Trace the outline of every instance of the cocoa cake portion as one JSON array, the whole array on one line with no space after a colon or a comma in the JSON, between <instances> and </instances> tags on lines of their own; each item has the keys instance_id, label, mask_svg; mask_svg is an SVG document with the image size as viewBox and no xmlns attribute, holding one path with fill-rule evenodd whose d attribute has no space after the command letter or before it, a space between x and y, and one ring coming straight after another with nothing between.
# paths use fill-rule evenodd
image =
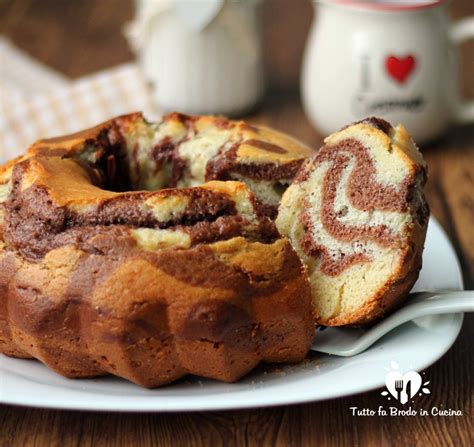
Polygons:
<instances>
[{"instance_id":1,"label":"cocoa cake portion","mask_svg":"<svg viewBox=\"0 0 474 447\"><path fill-rule=\"evenodd\" d=\"M314 307L319 315L318 324L330 326L367 324L379 318L402 302L415 282L421 268L422 254L429 214L423 191L426 178L426 166L420 153L404 127L400 125L395 128L382 119L372 117L346 127L326 138L324 146L311 158L304 163L295 180L283 196L276 222L279 231L290 238L294 247L307 266L312 290Z\"/></svg>"},{"instance_id":2,"label":"cocoa cake portion","mask_svg":"<svg viewBox=\"0 0 474 447\"><path fill-rule=\"evenodd\" d=\"M314 324L309 283L303 264L287 239L281 237L256 196L244 183L237 181L211 181L195 187L207 178L198 177L199 158L187 159L185 150L175 153L157 144L140 143L161 126L184 126L186 121L206 122L212 118L165 118L162 125L151 125L137 114L111 120L87 131L35 143L25 155L0 167L0 352L11 356L38 359L55 371L67 377L90 377L112 373L146 387L159 386L190 374L226 381L236 380L262 362L297 362L306 356L314 334ZM204 147L215 144L211 134L188 129L187 142L194 138ZM269 169L268 157L262 157L262 173ZM226 124L214 124L215 129L226 129ZM144 163L146 150L151 161ZM171 190L165 186L183 186ZM196 153L206 153L197 146Z\"/></svg>"}]
</instances>

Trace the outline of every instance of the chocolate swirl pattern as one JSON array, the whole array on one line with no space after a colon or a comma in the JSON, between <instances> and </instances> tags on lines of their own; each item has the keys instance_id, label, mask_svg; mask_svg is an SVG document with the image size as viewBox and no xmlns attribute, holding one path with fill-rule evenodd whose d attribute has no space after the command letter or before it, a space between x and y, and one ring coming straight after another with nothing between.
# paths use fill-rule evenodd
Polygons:
<instances>
[{"instance_id":1,"label":"chocolate swirl pattern","mask_svg":"<svg viewBox=\"0 0 474 447\"><path fill-rule=\"evenodd\" d=\"M283 197L276 223L281 233L287 235L308 267L315 306L320 316L320 323L326 325L364 324L378 318L401 301L416 280L421 264L421 256L428 218L428 209L421 190L427 175L421 156L403 127L393 128L383 120L372 118L347 127L327 138L326 143L315 156L305 162L295 180Z\"/></svg>"},{"instance_id":2,"label":"chocolate swirl pattern","mask_svg":"<svg viewBox=\"0 0 474 447\"><path fill-rule=\"evenodd\" d=\"M139 189L157 189L165 187L184 187L195 186L211 180L236 180L245 182L254 192L269 216L274 217L283 192L293 179L304 160L313 154L309 148L286 135L261 126L251 126L244 122L205 116L190 116L172 112L157 123L146 122L140 114L115 120L120 133L125 138L130 166L130 176Z\"/></svg>"},{"instance_id":3,"label":"chocolate swirl pattern","mask_svg":"<svg viewBox=\"0 0 474 447\"><path fill-rule=\"evenodd\" d=\"M229 139L220 135L218 129L235 126L221 119L202 118L212 130L210 134L191 127L200 126L201 118L174 116L158 124L146 123L139 114L116 119L75 135L37 142L25 156L0 168L0 352L13 356L38 359L55 371L68 377L88 377L110 374L126 378L147 388L171 382L189 373L226 381L234 381L255 367L260 361L289 362L302 360L308 351L314 331L309 284L302 264L288 240L280 237L273 222L264 214L256 197L243 183L234 181L211 181L199 186L193 185L203 182L212 158L217 167L220 152ZM257 147L256 171L237 157L245 157L245 144L229 143L235 158L233 168L213 168L213 172L237 173L241 162L241 173L260 172L252 178L264 178L273 155L284 156L271 145L271 151ZM183 188L153 190L176 184ZM214 131L219 139L218 143L210 136ZM247 130L253 136L261 131Z\"/></svg>"}]
</instances>

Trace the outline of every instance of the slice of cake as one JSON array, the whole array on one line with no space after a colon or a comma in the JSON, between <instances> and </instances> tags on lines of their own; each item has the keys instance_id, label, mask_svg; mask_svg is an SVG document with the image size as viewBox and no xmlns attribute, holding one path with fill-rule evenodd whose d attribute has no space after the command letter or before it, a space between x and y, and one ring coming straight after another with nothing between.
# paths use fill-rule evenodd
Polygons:
<instances>
[{"instance_id":1,"label":"slice of cake","mask_svg":"<svg viewBox=\"0 0 474 447\"><path fill-rule=\"evenodd\" d=\"M304 163L294 182L284 193L276 222L280 232L288 237L308 268L313 296L313 302L321 325L333 326L366 324L378 318L401 302L415 282L421 269L422 253L429 214L422 189L426 179L426 166L422 156L404 127L400 125L394 128L384 120L371 117L344 128L326 138L324 146L311 158Z\"/></svg>"}]
</instances>

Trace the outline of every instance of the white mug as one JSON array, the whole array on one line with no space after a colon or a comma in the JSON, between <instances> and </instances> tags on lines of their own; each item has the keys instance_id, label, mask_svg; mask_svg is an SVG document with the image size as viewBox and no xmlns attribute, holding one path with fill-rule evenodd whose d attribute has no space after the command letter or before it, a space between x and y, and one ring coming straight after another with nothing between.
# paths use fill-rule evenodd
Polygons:
<instances>
[{"instance_id":1,"label":"white mug","mask_svg":"<svg viewBox=\"0 0 474 447\"><path fill-rule=\"evenodd\" d=\"M261 0L208 0L204 1L178 0L139 0L136 5L136 18L129 26L127 36L137 54L143 71L158 105L165 111L177 110L193 114L210 114L239 115L249 110L260 100L263 93L263 59L259 7Z\"/></svg>"},{"instance_id":2,"label":"white mug","mask_svg":"<svg viewBox=\"0 0 474 447\"><path fill-rule=\"evenodd\" d=\"M409 0L400 1L380 0L376 1L316 0L315 5L315 18L305 51L302 78L302 92L304 108L310 120L324 134L332 133L347 123L372 115L380 116L394 123L404 123L417 142L423 142L438 137L453 123L466 123L474 121L474 102L463 102L459 96L458 63L455 45L474 36L474 17L466 18L453 25L449 22L445 1Z\"/></svg>"}]
</instances>

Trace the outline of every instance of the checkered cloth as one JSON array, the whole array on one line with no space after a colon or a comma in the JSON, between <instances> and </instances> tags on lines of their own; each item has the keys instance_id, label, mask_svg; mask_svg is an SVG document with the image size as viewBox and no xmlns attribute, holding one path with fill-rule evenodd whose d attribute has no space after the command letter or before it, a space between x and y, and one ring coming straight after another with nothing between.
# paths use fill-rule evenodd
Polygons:
<instances>
[{"instance_id":1,"label":"checkered cloth","mask_svg":"<svg viewBox=\"0 0 474 447\"><path fill-rule=\"evenodd\" d=\"M23 153L30 144L38 139L70 133L92 126L114 116L135 111L142 110L149 115L156 115L159 111L152 102L144 80L136 64L129 63L84 77L74 81L69 81L61 75L40 64L15 48L4 39L0 39L0 126L0 163ZM8 60L8 64L1 63Z\"/></svg>"}]
</instances>

